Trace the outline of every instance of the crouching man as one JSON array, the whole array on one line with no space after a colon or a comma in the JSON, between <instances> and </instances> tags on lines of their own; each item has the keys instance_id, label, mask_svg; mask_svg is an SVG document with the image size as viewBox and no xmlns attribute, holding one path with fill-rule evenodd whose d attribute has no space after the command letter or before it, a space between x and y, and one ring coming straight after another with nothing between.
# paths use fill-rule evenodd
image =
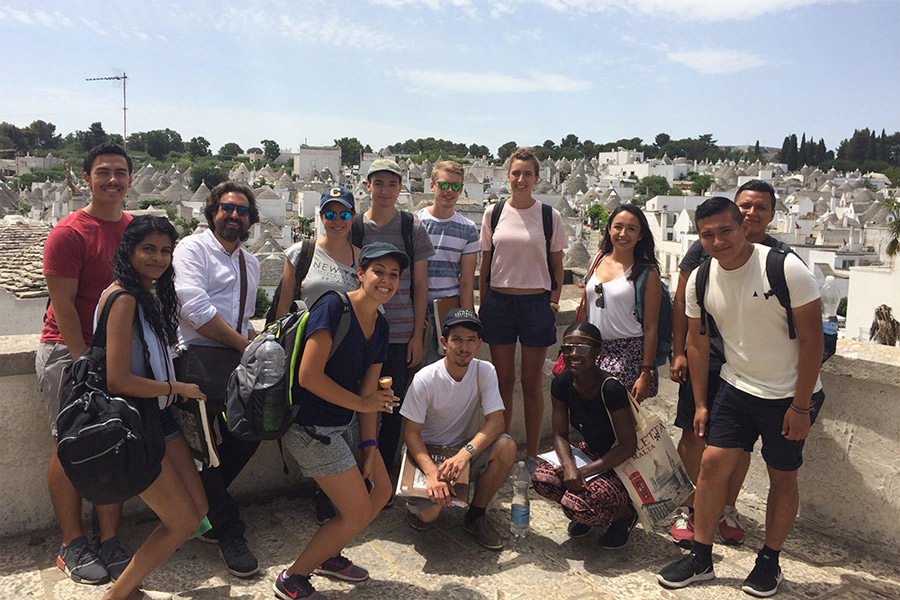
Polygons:
<instances>
[{"instance_id":1,"label":"crouching man","mask_svg":"<svg viewBox=\"0 0 900 600\"><path fill-rule=\"evenodd\" d=\"M468 464L474 491L463 526L483 547L499 551L503 545L502 538L486 516L486 508L507 477L515 459L516 445L512 438L504 432L503 404L494 367L488 362L473 358L481 345L481 323L475 311L462 308L451 311L444 320L440 342L446 353L444 359L423 368L415 375L400 413L405 419L405 442L411 456L426 475L429 499L409 497L407 521L415 530L426 531L445 506L449 506L454 498L451 482L455 482ZM459 452L439 466L435 465L426 449L426 444L460 447ZM477 430L478 410L484 415L484 425Z\"/></svg>"}]
</instances>

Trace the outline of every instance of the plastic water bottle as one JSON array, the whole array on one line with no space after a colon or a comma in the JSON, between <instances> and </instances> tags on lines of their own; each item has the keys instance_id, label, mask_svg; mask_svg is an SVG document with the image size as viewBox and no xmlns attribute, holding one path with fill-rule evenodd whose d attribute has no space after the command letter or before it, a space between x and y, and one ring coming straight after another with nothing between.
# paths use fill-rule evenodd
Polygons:
<instances>
[{"instance_id":1,"label":"plastic water bottle","mask_svg":"<svg viewBox=\"0 0 900 600\"><path fill-rule=\"evenodd\" d=\"M269 333L257 352L257 358L259 366L254 384L254 390L266 390L279 382L284 377L285 359L285 354L283 349L275 340L274 334ZM264 430L271 431L278 429L283 420L286 406L282 393L266 393L263 399L262 421Z\"/></svg>"},{"instance_id":2,"label":"plastic water bottle","mask_svg":"<svg viewBox=\"0 0 900 600\"><path fill-rule=\"evenodd\" d=\"M510 531L515 538L525 538L529 530L530 520L529 488L531 484L531 479L523 461L519 461L514 469L512 485L513 489L513 494L511 506L510 523Z\"/></svg>"},{"instance_id":3,"label":"plastic water bottle","mask_svg":"<svg viewBox=\"0 0 900 600\"><path fill-rule=\"evenodd\" d=\"M824 340L825 344L824 359L826 359L834 354L836 350L838 327L837 310L840 299L840 291L834 281L834 276L828 274L823 285L820 290L822 304Z\"/></svg>"}]
</instances>

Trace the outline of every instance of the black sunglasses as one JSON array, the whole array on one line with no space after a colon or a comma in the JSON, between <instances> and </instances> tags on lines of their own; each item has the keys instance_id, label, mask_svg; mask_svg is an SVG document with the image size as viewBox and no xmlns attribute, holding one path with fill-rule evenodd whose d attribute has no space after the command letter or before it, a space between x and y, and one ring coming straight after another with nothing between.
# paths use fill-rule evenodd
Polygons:
<instances>
[{"instance_id":1,"label":"black sunglasses","mask_svg":"<svg viewBox=\"0 0 900 600\"><path fill-rule=\"evenodd\" d=\"M220 203L219 207L225 213L230 215L236 210L238 215L242 217L248 216L250 212L250 208L247 206L237 205L230 203Z\"/></svg>"},{"instance_id":2,"label":"black sunglasses","mask_svg":"<svg viewBox=\"0 0 900 600\"><path fill-rule=\"evenodd\" d=\"M600 307L598 308L605 309L605 302L603 290L603 283L599 283L595 286L594 290L598 297L595 302L595 306Z\"/></svg>"},{"instance_id":3,"label":"black sunglasses","mask_svg":"<svg viewBox=\"0 0 900 600\"><path fill-rule=\"evenodd\" d=\"M460 192L463 188L463 183L455 182L438 181L434 183L436 183L440 191L446 191L451 188L453 192Z\"/></svg>"},{"instance_id":4,"label":"black sunglasses","mask_svg":"<svg viewBox=\"0 0 900 600\"><path fill-rule=\"evenodd\" d=\"M560 347L560 353L564 355L568 355L573 353L573 352L580 356L585 356L592 350L592 346L588 344L561 344Z\"/></svg>"},{"instance_id":5,"label":"black sunglasses","mask_svg":"<svg viewBox=\"0 0 900 600\"><path fill-rule=\"evenodd\" d=\"M350 221L353 216L352 212L348 210L338 212L331 210L326 210L321 213L325 219L330 221L334 219L339 216L341 220L346 221Z\"/></svg>"}]
</instances>

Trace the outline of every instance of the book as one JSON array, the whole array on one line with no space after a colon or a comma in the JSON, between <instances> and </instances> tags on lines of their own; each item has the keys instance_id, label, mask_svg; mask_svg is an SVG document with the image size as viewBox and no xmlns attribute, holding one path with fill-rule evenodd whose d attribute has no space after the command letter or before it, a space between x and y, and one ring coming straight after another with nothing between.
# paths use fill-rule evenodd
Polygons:
<instances>
[{"instance_id":1,"label":"book","mask_svg":"<svg viewBox=\"0 0 900 600\"><path fill-rule=\"evenodd\" d=\"M572 453L572 457L576 467L580 468L593 462L593 460L579 448L574 446L570 446ZM544 460L554 466L561 466L562 464L555 450L552 450L542 454L539 454L537 458ZM592 481L599 473L586 478L585 481Z\"/></svg>"},{"instance_id":2,"label":"book","mask_svg":"<svg viewBox=\"0 0 900 600\"><path fill-rule=\"evenodd\" d=\"M439 354L443 356L445 353L441 345L440 340L442 333L442 326L447 314L452 310L461 307L460 300L460 295L443 298L438 298L433 301L433 311L435 323L435 329L437 341L437 346Z\"/></svg>"},{"instance_id":3,"label":"book","mask_svg":"<svg viewBox=\"0 0 900 600\"><path fill-rule=\"evenodd\" d=\"M415 460L410 456L409 449L404 450L396 491L396 495L402 497L414 497L429 498L427 490L427 478L423 471L416 465ZM456 495L450 505L463 507L468 505L469 471L468 463L463 472L453 486ZM426 444L426 448L433 462L438 466L451 457L457 454L460 449L455 447Z\"/></svg>"},{"instance_id":4,"label":"book","mask_svg":"<svg viewBox=\"0 0 900 600\"><path fill-rule=\"evenodd\" d=\"M220 462L210 424L207 414L205 401L194 399L184 399L179 396L172 405L175 409L173 412L193 457L205 465L213 468L219 466Z\"/></svg>"}]
</instances>

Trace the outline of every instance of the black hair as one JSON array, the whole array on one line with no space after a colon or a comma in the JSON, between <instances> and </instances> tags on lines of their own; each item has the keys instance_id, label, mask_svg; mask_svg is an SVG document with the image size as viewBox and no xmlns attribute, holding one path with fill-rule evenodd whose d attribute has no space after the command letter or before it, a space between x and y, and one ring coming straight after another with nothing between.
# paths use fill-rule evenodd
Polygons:
<instances>
[{"instance_id":1,"label":"black hair","mask_svg":"<svg viewBox=\"0 0 900 600\"><path fill-rule=\"evenodd\" d=\"M727 212L736 222L740 226L743 222L743 214L734 202L725 197L717 196L708 199L698 206L695 212L695 224L698 230L700 220L711 217L718 214Z\"/></svg>"},{"instance_id":2,"label":"black hair","mask_svg":"<svg viewBox=\"0 0 900 600\"><path fill-rule=\"evenodd\" d=\"M571 335L577 335L591 339L593 341L599 346L602 340L602 336L600 330L594 325L588 322L575 322L566 329L562 337L565 337Z\"/></svg>"},{"instance_id":3,"label":"black hair","mask_svg":"<svg viewBox=\"0 0 900 600\"><path fill-rule=\"evenodd\" d=\"M739 187L734 197L736 203L742 191L751 191L770 194L772 209L774 211L776 203L776 197L774 187L767 182L762 180L755 179L747 182Z\"/></svg>"},{"instance_id":4,"label":"black hair","mask_svg":"<svg viewBox=\"0 0 900 600\"><path fill-rule=\"evenodd\" d=\"M114 276L123 289L134 296L142 309L151 329L167 346L175 343L177 334L177 315L179 303L175 292L174 281L175 275L172 263L156 281L156 299L141 283L139 275L133 266L131 260L138 245L150 234L159 233L169 237L174 248L178 233L166 217L142 215L133 218L123 232L121 242L116 251L114 258Z\"/></svg>"},{"instance_id":5,"label":"black hair","mask_svg":"<svg viewBox=\"0 0 900 600\"><path fill-rule=\"evenodd\" d=\"M620 212L627 212L639 219L641 239L636 242L634 249L634 266L628 280L635 281L646 269L654 269L659 271L659 264L655 254L655 243L646 217L641 209L633 204L625 203L615 208L608 218L600 247L602 253L612 253L613 245L610 233L610 229L614 219Z\"/></svg>"},{"instance_id":6,"label":"black hair","mask_svg":"<svg viewBox=\"0 0 900 600\"><path fill-rule=\"evenodd\" d=\"M448 326L444 326L441 331L441 335L446 339L449 339L450 332L452 328L458 327L462 327L474 332L477 334L480 340L482 336L481 333L481 329L473 323L465 322L461 322Z\"/></svg>"},{"instance_id":7,"label":"black hair","mask_svg":"<svg viewBox=\"0 0 900 600\"><path fill-rule=\"evenodd\" d=\"M369 257L359 261L358 266L361 270L366 271L373 262L379 258L383 258L385 256L389 257L396 261L397 261L399 269L402 275L404 269L400 261L396 258L390 254L386 254L376 257Z\"/></svg>"},{"instance_id":8,"label":"black hair","mask_svg":"<svg viewBox=\"0 0 900 600\"><path fill-rule=\"evenodd\" d=\"M98 145L91 149L86 156L83 162L83 172L90 175L93 164L98 156L103 155L121 155L126 161L129 174L133 172L133 163L132 159L125 149L125 148L118 144L110 142L106 142Z\"/></svg>"},{"instance_id":9,"label":"black hair","mask_svg":"<svg viewBox=\"0 0 900 600\"><path fill-rule=\"evenodd\" d=\"M259 222L259 215L256 203L255 195L252 188L244 184L233 181L226 181L215 186L211 191L203 211L210 229L215 232L214 216L219 209L221 197L228 193L238 193L244 195L248 200L250 212L249 215L249 224L252 225ZM249 230L241 236L241 241L246 241L249 237Z\"/></svg>"}]
</instances>

